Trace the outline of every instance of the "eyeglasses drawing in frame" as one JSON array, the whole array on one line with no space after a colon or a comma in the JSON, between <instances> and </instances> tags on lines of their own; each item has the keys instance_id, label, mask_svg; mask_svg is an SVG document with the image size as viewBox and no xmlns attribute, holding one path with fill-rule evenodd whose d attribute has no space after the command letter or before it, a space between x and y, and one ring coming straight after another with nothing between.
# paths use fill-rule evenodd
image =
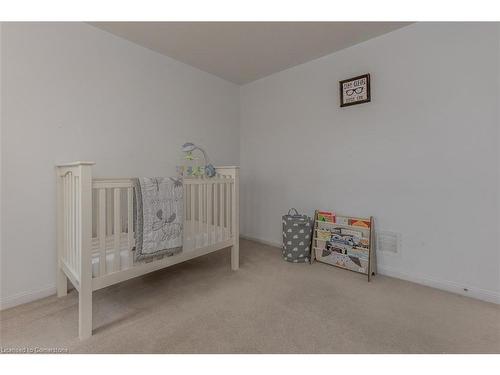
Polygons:
<instances>
[{"instance_id":1,"label":"eyeglasses drawing in frame","mask_svg":"<svg viewBox=\"0 0 500 375\"><path fill-rule=\"evenodd\" d=\"M344 107L364 103L371 101L370 74L364 74L362 75L351 78L345 80L339 81L340 103L340 107Z\"/></svg>"}]
</instances>

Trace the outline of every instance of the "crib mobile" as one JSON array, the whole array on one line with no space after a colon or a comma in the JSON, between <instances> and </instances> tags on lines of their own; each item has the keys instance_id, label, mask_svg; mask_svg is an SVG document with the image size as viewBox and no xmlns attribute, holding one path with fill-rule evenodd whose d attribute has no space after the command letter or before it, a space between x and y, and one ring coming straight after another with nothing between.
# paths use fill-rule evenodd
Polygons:
<instances>
[{"instance_id":1,"label":"crib mobile","mask_svg":"<svg viewBox=\"0 0 500 375\"><path fill-rule=\"evenodd\" d=\"M208 156L204 149L190 142L186 142L182 147L182 150L185 154L184 159L187 165L185 166L180 166L178 169L180 174L184 176L200 177L204 176L209 177L214 177L216 173L215 167L209 162ZM197 150L203 154L204 162L203 166L198 164L199 157L194 156L193 152Z\"/></svg>"}]
</instances>

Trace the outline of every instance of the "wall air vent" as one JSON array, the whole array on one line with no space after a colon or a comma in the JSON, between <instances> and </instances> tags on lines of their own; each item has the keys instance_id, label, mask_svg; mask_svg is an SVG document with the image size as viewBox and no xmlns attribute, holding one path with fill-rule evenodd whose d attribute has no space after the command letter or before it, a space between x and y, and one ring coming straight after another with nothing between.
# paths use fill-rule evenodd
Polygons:
<instances>
[{"instance_id":1,"label":"wall air vent","mask_svg":"<svg viewBox=\"0 0 500 375\"><path fill-rule=\"evenodd\" d=\"M399 254L400 250L401 237L400 233L391 232L385 231L377 231L376 234L376 249L377 253L383 253L389 255L395 255Z\"/></svg>"}]
</instances>

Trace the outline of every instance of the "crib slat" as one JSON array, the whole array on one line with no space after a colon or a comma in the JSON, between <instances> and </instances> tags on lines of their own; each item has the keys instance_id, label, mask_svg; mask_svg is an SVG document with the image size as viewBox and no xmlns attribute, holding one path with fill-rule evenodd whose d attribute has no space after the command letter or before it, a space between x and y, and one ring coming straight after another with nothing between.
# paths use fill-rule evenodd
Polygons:
<instances>
[{"instance_id":1,"label":"crib slat","mask_svg":"<svg viewBox=\"0 0 500 375\"><path fill-rule=\"evenodd\" d=\"M224 238L224 239L228 239L229 237L229 227L230 219L229 221L230 209L230 185L227 181L225 184L225 206L226 210L225 215Z\"/></svg>"},{"instance_id":2,"label":"crib slat","mask_svg":"<svg viewBox=\"0 0 500 375\"><path fill-rule=\"evenodd\" d=\"M133 228L133 187L132 189L131 187L127 189L127 208L128 212L127 219L127 239L128 251L130 252L129 257L129 264L126 266L130 266L130 262L132 261L133 235L134 237Z\"/></svg>"},{"instance_id":3,"label":"crib slat","mask_svg":"<svg viewBox=\"0 0 500 375\"><path fill-rule=\"evenodd\" d=\"M75 238L74 234L75 228L75 214L74 210L75 206L74 191L74 179L73 175L70 175L69 184L69 193L70 205L69 214L69 228L70 226L69 235L69 244L70 242L69 250L69 263L73 271L75 271L74 257L75 247Z\"/></svg>"},{"instance_id":4,"label":"crib slat","mask_svg":"<svg viewBox=\"0 0 500 375\"><path fill-rule=\"evenodd\" d=\"M70 202L71 204L70 197L70 180L69 176L70 175L66 176L66 232L67 230L66 237L66 261L69 266L70 264Z\"/></svg>"},{"instance_id":5,"label":"crib slat","mask_svg":"<svg viewBox=\"0 0 500 375\"><path fill-rule=\"evenodd\" d=\"M184 208L183 217L183 219L185 223L188 219L188 202L187 204L188 198L188 186L185 182L183 185L183 192ZM184 232L186 232L186 228L184 228ZM185 236L184 237L185 239Z\"/></svg>"},{"instance_id":6,"label":"crib slat","mask_svg":"<svg viewBox=\"0 0 500 375\"><path fill-rule=\"evenodd\" d=\"M204 213L205 211L204 217L205 221L204 222L204 228L203 230L204 234L203 239L204 237L204 244L208 246L207 240L208 242L208 204L209 200L208 195L208 184L205 184L204 189Z\"/></svg>"},{"instance_id":7,"label":"crib slat","mask_svg":"<svg viewBox=\"0 0 500 375\"><path fill-rule=\"evenodd\" d=\"M63 234L64 232L63 241L63 258L66 263L68 260L68 189L67 176L64 176L63 179Z\"/></svg>"},{"instance_id":8,"label":"crib slat","mask_svg":"<svg viewBox=\"0 0 500 375\"><path fill-rule=\"evenodd\" d=\"M74 185L75 191L74 196L75 194L75 234L74 232L75 238L75 254L74 252L75 268L76 270L80 270L81 258L81 215L79 201L80 203L80 177L76 176Z\"/></svg>"},{"instance_id":9,"label":"crib slat","mask_svg":"<svg viewBox=\"0 0 500 375\"><path fill-rule=\"evenodd\" d=\"M212 208L213 198L212 200L213 194L213 184L209 183L211 184L207 184L208 195L207 204L207 246L211 245L212 243L211 229L212 219Z\"/></svg>"},{"instance_id":10,"label":"crib slat","mask_svg":"<svg viewBox=\"0 0 500 375\"><path fill-rule=\"evenodd\" d=\"M121 224L120 217L121 219L120 206L120 188L113 188L114 198L114 246L113 269L115 272L120 270L120 244Z\"/></svg>"},{"instance_id":11,"label":"crib slat","mask_svg":"<svg viewBox=\"0 0 500 375\"><path fill-rule=\"evenodd\" d=\"M99 272L100 276L104 276L106 273L106 247L105 243L106 237L106 189L101 187L98 191L98 229L99 251Z\"/></svg>"},{"instance_id":12,"label":"crib slat","mask_svg":"<svg viewBox=\"0 0 500 375\"><path fill-rule=\"evenodd\" d=\"M80 181L79 176L76 176L74 182L74 189L75 211L74 220L75 224L74 239L74 258L75 270L79 270L80 258L81 250L80 231L81 224L80 219L81 221L80 214L80 204L79 206L80 198Z\"/></svg>"},{"instance_id":13,"label":"crib slat","mask_svg":"<svg viewBox=\"0 0 500 375\"><path fill-rule=\"evenodd\" d=\"M214 189L214 213L213 234L213 239L214 243L217 242L217 232L219 213L219 205L218 201L219 201L218 197L219 197L218 187L219 187L217 183L214 183L213 187Z\"/></svg>"},{"instance_id":14,"label":"crib slat","mask_svg":"<svg viewBox=\"0 0 500 375\"><path fill-rule=\"evenodd\" d=\"M113 189L111 188L106 190L108 195L106 199L106 219L107 223L106 228L106 233L107 237L112 235L113 227L113 200L114 202L113 195Z\"/></svg>"},{"instance_id":15,"label":"crib slat","mask_svg":"<svg viewBox=\"0 0 500 375\"><path fill-rule=\"evenodd\" d=\"M209 200L208 195L208 184L204 184L204 207L205 217L204 215L205 223L204 221L203 240L205 245L208 246L209 244L208 235L209 237L208 226L209 219L208 212L208 204Z\"/></svg>"},{"instance_id":16,"label":"crib slat","mask_svg":"<svg viewBox=\"0 0 500 375\"><path fill-rule=\"evenodd\" d=\"M230 192L230 203L231 201L230 208L230 237L232 237L233 229L234 231L233 222L234 222L233 217L233 211L234 213L233 204L233 189L234 185L233 181L232 181L229 186Z\"/></svg>"},{"instance_id":17,"label":"crib slat","mask_svg":"<svg viewBox=\"0 0 500 375\"><path fill-rule=\"evenodd\" d=\"M184 214L183 241L186 243L188 236L188 230L189 210L189 201L190 185L184 181L183 192L184 210Z\"/></svg>"},{"instance_id":18,"label":"crib slat","mask_svg":"<svg viewBox=\"0 0 500 375\"><path fill-rule=\"evenodd\" d=\"M195 209L195 201L194 203L195 197L195 185L191 183L190 188L190 221L189 230L191 241L194 241L193 248L196 248L196 242L194 236L194 229Z\"/></svg>"},{"instance_id":19,"label":"crib slat","mask_svg":"<svg viewBox=\"0 0 500 375\"><path fill-rule=\"evenodd\" d=\"M224 185L223 183L219 183L219 190L220 198L219 205L220 203L219 216L218 236L218 240L222 240L224 221L224 198L223 193L224 195L223 187L224 189Z\"/></svg>"},{"instance_id":20,"label":"crib slat","mask_svg":"<svg viewBox=\"0 0 500 375\"><path fill-rule=\"evenodd\" d=\"M204 185L198 185L198 213L197 232L197 237L198 239L199 237L201 243L202 236L201 237L202 231L203 211L203 198L202 194ZM199 247L203 246L200 242Z\"/></svg>"},{"instance_id":21,"label":"crib slat","mask_svg":"<svg viewBox=\"0 0 500 375\"><path fill-rule=\"evenodd\" d=\"M67 258L66 260L68 265L72 268L71 261L71 244L72 246L71 237L71 207L72 203L71 198L71 176L72 175L68 174L66 180L67 207L67 217L66 221L67 229Z\"/></svg>"}]
</instances>

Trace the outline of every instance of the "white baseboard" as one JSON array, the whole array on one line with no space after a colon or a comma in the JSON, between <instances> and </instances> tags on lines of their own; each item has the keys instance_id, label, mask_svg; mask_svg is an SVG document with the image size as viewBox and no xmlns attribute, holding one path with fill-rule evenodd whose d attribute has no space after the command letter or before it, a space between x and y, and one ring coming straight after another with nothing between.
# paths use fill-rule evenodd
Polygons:
<instances>
[{"instance_id":1,"label":"white baseboard","mask_svg":"<svg viewBox=\"0 0 500 375\"><path fill-rule=\"evenodd\" d=\"M35 290L19 293L11 296L1 297L0 300L0 310L4 310L19 305L37 300L43 298L56 294L56 285L49 285Z\"/></svg>"},{"instance_id":2,"label":"white baseboard","mask_svg":"<svg viewBox=\"0 0 500 375\"><path fill-rule=\"evenodd\" d=\"M471 287L467 287L468 291L464 291L464 286L454 282L443 280L438 280L427 276L412 274L401 272L395 269L378 264L377 269L378 273L384 275L439 289L493 303L500 304L500 293L493 291ZM53 295L56 293L56 285L49 285L35 290L20 293L10 296L0 298L0 310L3 310ZM262 240L251 236L244 235L240 235L240 238L260 243L281 249L282 244L271 241Z\"/></svg>"},{"instance_id":3,"label":"white baseboard","mask_svg":"<svg viewBox=\"0 0 500 375\"><path fill-rule=\"evenodd\" d=\"M270 241L263 240L249 236L241 234L240 233L240 238L243 239L252 241L263 244L269 246L276 247L281 249L283 244Z\"/></svg>"},{"instance_id":4,"label":"white baseboard","mask_svg":"<svg viewBox=\"0 0 500 375\"><path fill-rule=\"evenodd\" d=\"M377 264L377 273L387 276L396 278L408 281L457 294L497 304L500 304L500 293L494 291L471 287L464 286L457 283L445 280L439 280L427 276L407 273L379 264ZM266 245L276 247L281 249L282 244L264 240L250 236L244 235L240 235L240 238L257 242ZM467 288L467 292L463 289Z\"/></svg>"},{"instance_id":5,"label":"white baseboard","mask_svg":"<svg viewBox=\"0 0 500 375\"><path fill-rule=\"evenodd\" d=\"M384 275L408 281L446 291L465 296L497 304L500 304L500 293L494 291L478 288L466 286L447 280L438 280L428 276L406 273L408 272L402 272L392 268L378 264L380 265L377 265L378 273ZM464 290L465 287L468 290Z\"/></svg>"}]
</instances>

